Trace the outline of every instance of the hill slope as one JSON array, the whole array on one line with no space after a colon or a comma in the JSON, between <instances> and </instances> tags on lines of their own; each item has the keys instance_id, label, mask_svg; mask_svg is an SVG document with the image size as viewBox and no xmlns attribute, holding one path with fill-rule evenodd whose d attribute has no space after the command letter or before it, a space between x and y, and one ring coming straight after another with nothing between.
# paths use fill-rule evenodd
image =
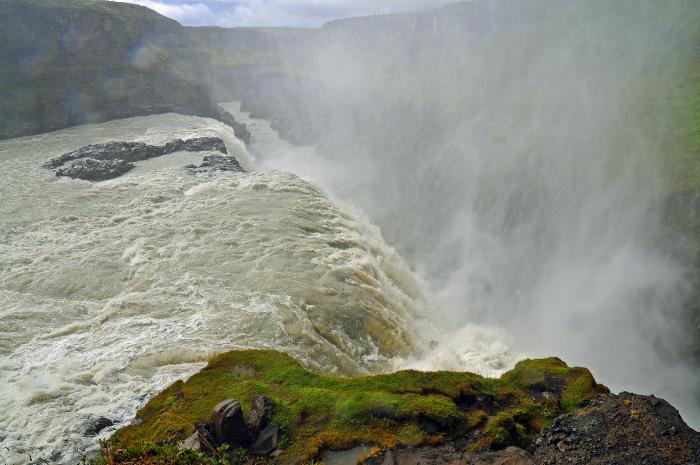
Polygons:
<instances>
[{"instance_id":1,"label":"hill slope","mask_svg":"<svg viewBox=\"0 0 700 465\"><path fill-rule=\"evenodd\" d=\"M147 114L170 112L207 116L214 114L208 87L208 61L189 39L183 27L176 22L139 5L90 0L4 0L0 7L0 138L10 138L54 130L74 125Z\"/></svg>"}]
</instances>

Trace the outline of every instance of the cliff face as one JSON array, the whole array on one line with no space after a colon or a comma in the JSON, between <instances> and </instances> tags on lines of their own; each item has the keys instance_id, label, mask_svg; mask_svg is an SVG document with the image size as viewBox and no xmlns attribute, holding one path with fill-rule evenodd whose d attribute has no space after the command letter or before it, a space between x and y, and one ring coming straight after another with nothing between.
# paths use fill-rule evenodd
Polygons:
<instances>
[{"instance_id":1,"label":"cliff face","mask_svg":"<svg viewBox=\"0 0 700 465\"><path fill-rule=\"evenodd\" d=\"M323 31L315 29L279 28L245 28L229 29L217 27L188 27L187 31L192 40L210 56L211 84L215 100L219 102L241 100L244 111L250 111L253 117L269 119L282 136L295 143L304 144L318 141L324 127L318 111L329 101L314 75L312 63L317 54L319 45L323 43Z\"/></svg>"},{"instance_id":2,"label":"cliff face","mask_svg":"<svg viewBox=\"0 0 700 465\"><path fill-rule=\"evenodd\" d=\"M0 138L16 137L54 130L74 125L147 114L170 112L207 116L215 114L209 91L208 61L189 39L183 27L176 22L138 5L89 0L4 0L0 7Z\"/></svg>"}]
</instances>

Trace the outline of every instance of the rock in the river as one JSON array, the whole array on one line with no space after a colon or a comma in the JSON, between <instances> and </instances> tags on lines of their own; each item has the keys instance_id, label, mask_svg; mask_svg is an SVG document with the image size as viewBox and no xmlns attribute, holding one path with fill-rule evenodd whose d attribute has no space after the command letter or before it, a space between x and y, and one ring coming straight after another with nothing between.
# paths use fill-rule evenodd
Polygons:
<instances>
[{"instance_id":1,"label":"rock in the river","mask_svg":"<svg viewBox=\"0 0 700 465\"><path fill-rule=\"evenodd\" d=\"M217 119L218 119L225 124L233 128L235 136L246 144L249 144L251 139L251 134L246 125L243 123L238 122L232 114L226 110L220 109L220 111Z\"/></svg>"},{"instance_id":2,"label":"rock in the river","mask_svg":"<svg viewBox=\"0 0 700 465\"><path fill-rule=\"evenodd\" d=\"M150 145L139 142L111 142L86 146L74 151L66 153L43 164L45 168L54 169L68 165L56 171L57 176L64 176L93 181L101 181L117 177L133 168L132 163L181 151L196 152L207 151L227 154L227 149L224 141L216 137L201 137L184 140L177 139L160 146ZM234 157L229 156L212 162L214 169L225 171L243 171Z\"/></svg>"},{"instance_id":3,"label":"rock in the river","mask_svg":"<svg viewBox=\"0 0 700 465\"><path fill-rule=\"evenodd\" d=\"M247 445L250 441L249 431L244 418L242 409L239 402L233 399L228 399L221 402L214 407L212 414L213 425L216 441L221 444L225 443L234 448Z\"/></svg>"},{"instance_id":4,"label":"rock in the river","mask_svg":"<svg viewBox=\"0 0 700 465\"><path fill-rule=\"evenodd\" d=\"M188 151L192 152L199 151L216 151L227 155L227 149L224 141L216 137L200 137L185 140L177 139L166 144L160 148L163 154L167 154L180 151Z\"/></svg>"},{"instance_id":5,"label":"rock in the river","mask_svg":"<svg viewBox=\"0 0 700 465\"><path fill-rule=\"evenodd\" d=\"M90 437L95 436L100 433L104 429L114 425L114 421L102 416L97 417L92 417L87 420L85 427L84 434Z\"/></svg>"},{"instance_id":6,"label":"rock in the river","mask_svg":"<svg viewBox=\"0 0 700 465\"><path fill-rule=\"evenodd\" d=\"M200 440L200 436L198 432L195 432L184 441L177 446L181 450L191 450L200 452L204 450L202 444Z\"/></svg>"},{"instance_id":7,"label":"rock in the river","mask_svg":"<svg viewBox=\"0 0 700 465\"><path fill-rule=\"evenodd\" d=\"M118 177L134 168L134 165L123 160L99 160L91 158L83 158L72 162L56 171L56 176L63 177L68 177L90 181L102 181L112 179Z\"/></svg>"},{"instance_id":8,"label":"rock in the river","mask_svg":"<svg viewBox=\"0 0 700 465\"><path fill-rule=\"evenodd\" d=\"M227 155L226 156L218 155L208 155L203 158L203 162L199 166L195 165L189 165L185 167L190 173L195 174L207 172L225 171L232 172L246 172L240 165L235 157Z\"/></svg>"},{"instance_id":9,"label":"rock in the river","mask_svg":"<svg viewBox=\"0 0 700 465\"><path fill-rule=\"evenodd\" d=\"M252 447L253 454L263 456L268 455L276 449L278 445L279 429L278 425L270 424L261 431Z\"/></svg>"},{"instance_id":10,"label":"rock in the river","mask_svg":"<svg viewBox=\"0 0 700 465\"><path fill-rule=\"evenodd\" d=\"M97 160L120 160L128 162L138 161L157 156L161 154L161 149L155 146L151 146L144 143L134 142L107 142L109 143L90 145L86 146L71 152L66 153L49 161L43 165L46 168L56 168L61 166L70 161L86 158L91 158Z\"/></svg>"}]
</instances>

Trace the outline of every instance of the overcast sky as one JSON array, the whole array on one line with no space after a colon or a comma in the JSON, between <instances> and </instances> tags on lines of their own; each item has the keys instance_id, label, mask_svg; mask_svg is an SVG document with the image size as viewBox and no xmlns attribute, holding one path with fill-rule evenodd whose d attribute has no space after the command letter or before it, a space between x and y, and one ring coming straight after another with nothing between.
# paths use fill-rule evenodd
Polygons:
<instances>
[{"instance_id":1,"label":"overcast sky","mask_svg":"<svg viewBox=\"0 0 700 465\"><path fill-rule=\"evenodd\" d=\"M312 27L319 26L326 22L337 18L426 9L453 2L456 0L118 0L144 5L185 25L214 25L230 27L243 26L281 26Z\"/></svg>"}]
</instances>

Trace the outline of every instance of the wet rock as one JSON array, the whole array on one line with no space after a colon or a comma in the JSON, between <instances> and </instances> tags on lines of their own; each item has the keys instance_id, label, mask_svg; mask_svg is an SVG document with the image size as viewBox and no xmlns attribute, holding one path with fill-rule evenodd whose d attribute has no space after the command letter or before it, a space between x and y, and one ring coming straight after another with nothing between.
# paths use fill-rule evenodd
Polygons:
<instances>
[{"instance_id":1,"label":"wet rock","mask_svg":"<svg viewBox=\"0 0 700 465\"><path fill-rule=\"evenodd\" d=\"M52 159L43 165L46 168L57 168L71 161L87 158L91 158L97 160L120 160L128 162L138 161L153 157L162 154L161 148L137 142L110 142L102 144L88 145L77 150L63 154L60 156Z\"/></svg>"},{"instance_id":2,"label":"wet rock","mask_svg":"<svg viewBox=\"0 0 700 465\"><path fill-rule=\"evenodd\" d=\"M246 125L237 121L233 115L229 112L221 108L217 119L227 125L231 127L234 131L235 136L246 144L249 144L251 139L251 134Z\"/></svg>"},{"instance_id":3,"label":"wet rock","mask_svg":"<svg viewBox=\"0 0 700 465\"><path fill-rule=\"evenodd\" d=\"M165 154L184 151L194 152L201 151L214 151L227 154L227 149L225 143L221 139L214 137L201 137L184 140L178 139L165 144L166 145L159 149Z\"/></svg>"},{"instance_id":4,"label":"wet rock","mask_svg":"<svg viewBox=\"0 0 700 465\"><path fill-rule=\"evenodd\" d=\"M64 176L93 181L102 181L120 176L134 167L132 163L182 151L194 152L203 151L210 151L227 154L225 143L221 139L214 137L203 137L184 140L177 139L162 146L158 146L137 142L111 142L86 146L74 151L66 153L45 163L44 168L57 169L56 176ZM232 164L229 159L227 166ZM235 158L230 157L237 164ZM59 167L69 164L63 168Z\"/></svg>"},{"instance_id":5,"label":"wet rock","mask_svg":"<svg viewBox=\"0 0 700 465\"><path fill-rule=\"evenodd\" d=\"M255 436L264 429L268 425L272 412L272 406L270 401L266 398L262 396L256 396L253 401L253 404L247 415L247 419L249 427L253 431Z\"/></svg>"},{"instance_id":6,"label":"wet rock","mask_svg":"<svg viewBox=\"0 0 700 465\"><path fill-rule=\"evenodd\" d=\"M112 179L118 177L134 168L134 165L121 160L98 160L91 158L87 158L74 161L56 171L56 176L61 177L67 177L90 181L102 181Z\"/></svg>"},{"instance_id":7,"label":"wet rock","mask_svg":"<svg viewBox=\"0 0 700 465\"><path fill-rule=\"evenodd\" d=\"M253 454L264 456L268 455L276 449L278 445L279 433L279 426L271 424L261 430L251 450Z\"/></svg>"},{"instance_id":8,"label":"wet rock","mask_svg":"<svg viewBox=\"0 0 700 465\"><path fill-rule=\"evenodd\" d=\"M242 409L239 402L233 399L228 399L221 402L214 407L212 414L213 427L216 441L221 444L225 443L234 448L243 446L247 446L250 441L249 432L244 418Z\"/></svg>"},{"instance_id":9,"label":"wet rock","mask_svg":"<svg viewBox=\"0 0 700 465\"><path fill-rule=\"evenodd\" d=\"M199 166L193 165L189 165L185 167L191 174L198 174L208 172L245 172L245 170L241 167L236 158L232 156L212 155L208 155L203 158L203 162Z\"/></svg>"},{"instance_id":10,"label":"wet rock","mask_svg":"<svg viewBox=\"0 0 700 465\"><path fill-rule=\"evenodd\" d=\"M143 419L137 418L135 418L131 420L130 424L133 426L139 426L143 424L144 423Z\"/></svg>"},{"instance_id":11,"label":"wet rock","mask_svg":"<svg viewBox=\"0 0 700 465\"><path fill-rule=\"evenodd\" d=\"M114 421L102 416L97 417L92 417L88 419L86 423L84 432L85 436L95 436L100 433L104 429L114 425Z\"/></svg>"}]
</instances>

